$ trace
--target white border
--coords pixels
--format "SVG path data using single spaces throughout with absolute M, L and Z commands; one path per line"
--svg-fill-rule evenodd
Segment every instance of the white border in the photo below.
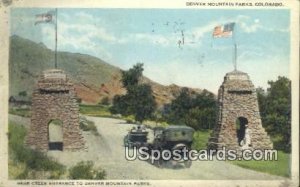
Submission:
M 291 165 L 292 175 L 292 180 L 286 181 L 280 180 L 276 181 L 272 180 L 241 180 L 243 181 L 235 180 L 198 180 L 149 180 L 151 186 L 197 186 L 201 185 L 206 186 L 258 186 L 287 186 L 288 183 L 292 186 L 299 186 L 299 99 L 299 1 L 293 0 L 287 1 L 273 0 L 265 1 L 267 0 L 257 1 L 233 0 L 221 1 L 224 2 L 253 2 L 283 2 L 284 7 L 210 7 L 188 6 L 185 5 L 186 2 L 221 2 L 219 1 L 181 0 L 174 0 L 170 1 L 166 0 L 153 0 L 149 1 L 145 0 L 121 0 L 117 1 L 113 0 L 100 0 L 96 1 L 88 0 L 83 1 L 77 0 L 68 0 L 64 1 L 58 0 L 43 1 L 39 0 L 15 0 L 8 6 L 4 6 L 2 2 L 0 2 L 0 34 L 1 32 L 0 41 L 0 126 L 0 159 L 1 163 L 0 178 L 0 186 L 16 186 L 16 181 L 8 180 L 7 147 L 8 117 L 8 56 L 9 34 L 9 21 L 10 8 L 15 7 L 54 7 L 77 8 L 156 8 L 200 9 L 244 9 L 242 8 L 251 9 L 289 9 L 291 12 L 291 18 L 290 22 L 291 28 L 291 49 L 290 78 L 292 81 L 292 161 Z

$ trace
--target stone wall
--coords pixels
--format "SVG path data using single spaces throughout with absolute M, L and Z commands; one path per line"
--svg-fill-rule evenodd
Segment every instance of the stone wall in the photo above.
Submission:
M 270 149 L 274 147 L 269 137 L 266 132 L 262 126 L 259 110 L 257 97 L 255 88 L 247 74 L 239 71 L 232 71 L 234 72 L 227 73 L 222 84 L 219 89 L 218 98 L 219 107 L 217 123 L 214 130 L 211 135 L 208 145 L 208 149 L 220 149 L 224 146 L 228 149 L 242 150 L 238 140 L 236 124 L 237 119 L 241 118 L 245 118 L 248 122 L 248 129 L 250 129 L 251 135 L 251 149 Z
M 44 71 L 37 84 L 32 96 L 32 113 L 30 130 L 27 137 L 26 142 L 31 148 L 36 149 L 41 151 L 45 151 L 49 150 L 49 123 L 53 120 L 57 119 L 63 122 L 62 128 L 63 134 L 63 150 L 79 150 L 84 148 L 84 142 L 79 126 L 79 107 L 73 85 L 66 75 L 62 70 L 48 70 Z

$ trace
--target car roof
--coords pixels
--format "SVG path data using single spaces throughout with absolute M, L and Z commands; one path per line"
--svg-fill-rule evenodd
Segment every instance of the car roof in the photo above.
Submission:
M 194 129 L 188 126 L 184 125 L 171 125 L 167 127 L 166 127 L 165 131 L 179 130 L 183 130 L 196 131 Z

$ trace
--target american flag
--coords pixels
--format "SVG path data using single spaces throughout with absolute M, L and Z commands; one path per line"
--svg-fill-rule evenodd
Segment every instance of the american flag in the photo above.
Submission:
M 42 14 L 40 14 L 36 15 L 36 19 L 35 24 L 36 25 L 40 23 L 53 23 L 55 15 L 55 12 L 53 11 L 49 11 L 49 12 Z
M 215 27 L 213 33 L 213 37 L 216 38 L 226 37 L 230 37 L 232 36 L 235 24 L 234 22 L 230 23 L 224 25 L 220 25 Z

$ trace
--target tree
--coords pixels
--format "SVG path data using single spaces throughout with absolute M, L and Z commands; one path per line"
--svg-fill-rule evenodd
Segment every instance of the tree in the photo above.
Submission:
M 111 113 L 119 113 L 126 116 L 131 115 L 135 115 L 135 120 L 141 122 L 145 120 L 143 119 L 151 118 L 155 110 L 156 106 L 155 100 L 152 94 L 152 90 L 151 86 L 147 84 L 143 84 L 139 83 L 139 81 L 142 75 L 143 69 L 143 64 L 138 63 L 127 71 L 122 71 L 122 82 L 127 91 L 126 95 L 120 96 L 118 95 L 113 98 L 113 105 L 111 109 Z
M 151 118 L 156 106 L 155 100 L 152 94 L 152 90 L 150 85 L 145 84 L 141 84 L 136 86 L 134 90 L 133 88 L 129 93 L 132 98 L 129 100 L 133 101 L 129 104 L 131 104 L 131 107 L 129 107 L 131 111 L 130 112 L 135 115 L 135 120 L 138 121 L 142 122 L 143 120 L 147 118 Z
M 127 90 L 130 89 L 131 86 L 137 86 L 140 79 L 142 75 L 143 70 L 143 64 L 141 63 L 137 63 L 137 64 L 132 67 L 134 68 L 132 68 L 127 71 L 122 71 L 122 81 L 123 85 Z
M 178 97 L 173 100 L 170 106 L 168 106 L 168 111 L 166 115 L 167 121 L 174 124 L 185 124 L 192 127 L 197 130 L 201 130 L 212 129 L 216 120 L 217 112 L 217 103 L 214 95 L 208 91 L 204 90 L 199 94 L 192 94 L 187 88 L 183 88 Z
M 105 105 L 109 105 L 110 103 L 109 98 L 107 96 L 105 97 L 101 100 L 100 104 Z
M 187 88 L 182 88 L 182 89 L 178 97 L 173 100 L 169 108 L 169 112 L 166 117 L 168 122 L 170 123 L 177 124 L 184 124 L 185 122 L 184 117 L 185 119 L 185 115 L 189 112 L 187 111 L 192 108 L 192 99 L 189 92 Z
M 264 115 L 265 114 L 266 106 L 266 101 L 267 95 L 265 91 L 262 87 L 260 87 L 256 89 L 257 97 L 259 105 L 259 110 L 261 115 Z
M 259 106 L 261 114 L 262 120 L 263 125 L 267 131 L 272 137 L 274 141 L 274 147 L 278 149 L 283 150 L 290 153 L 291 143 L 290 144 L 291 136 L 291 83 L 288 78 L 279 76 L 277 80 L 268 82 L 269 86 L 266 93 L 262 88 L 257 90 Z

